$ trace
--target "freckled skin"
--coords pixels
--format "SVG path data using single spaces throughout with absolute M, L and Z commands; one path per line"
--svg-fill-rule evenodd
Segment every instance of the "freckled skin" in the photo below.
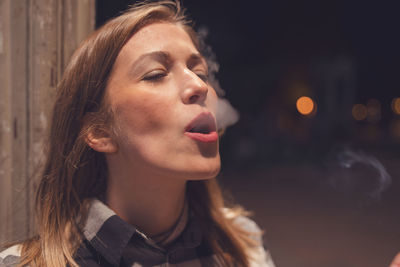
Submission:
M 193 118 L 205 111 L 210 111 L 215 117 L 217 97 L 213 88 L 198 75 L 207 68 L 201 64 L 189 66 L 188 61 L 191 55 L 198 53 L 189 36 L 180 26 L 166 23 L 157 23 L 145 27 L 135 34 L 122 49 L 115 63 L 107 89 L 107 97 L 114 114 L 113 130 L 115 134 L 114 141 L 118 148 L 112 157 L 118 158 L 121 163 L 127 166 L 134 172 L 149 175 L 155 175 L 187 180 L 213 178 L 220 170 L 220 159 L 218 147 L 218 142 L 208 143 L 202 143 L 194 140 L 184 135 L 185 128 Z M 143 54 L 162 50 L 170 55 L 170 62 L 168 66 L 153 59 L 140 62 L 139 71 L 131 72 L 131 65 Z M 162 79 L 155 81 L 144 80 L 143 77 L 157 71 L 162 71 L 163 75 Z M 196 101 L 189 101 L 191 96 L 197 96 Z

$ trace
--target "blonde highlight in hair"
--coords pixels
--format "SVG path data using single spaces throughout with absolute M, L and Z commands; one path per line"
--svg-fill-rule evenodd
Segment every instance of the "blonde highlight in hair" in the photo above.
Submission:
M 35 203 L 37 219 L 37 235 L 22 243 L 22 256 L 20 265 L 61 267 L 67 265 L 77 267 L 74 256 L 82 240 L 81 230 L 87 215 L 87 202 L 90 198 L 99 197 L 104 193 L 107 186 L 107 166 L 104 155 L 93 150 L 87 145 L 85 138 L 89 132 L 106 130 L 112 119 L 112 114 L 108 107 L 105 95 L 107 84 L 117 56 L 130 37 L 142 28 L 156 22 L 172 23 L 184 27 L 198 49 L 199 42 L 178 1 L 163 1 L 153 2 L 145 1 L 130 8 L 124 13 L 108 22 L 90 36 L 75 52 L 57 88 L 57 92 L 48 139 L 47 157 L 43 172 L 40 178 Z M 197 216 L 203 218 L 202 228 L 207 229 L 205 239 L 211 247 L 223 266 L 248 266 L 250 261 L 246 250 L 255 244 L 248 238 L 248 234 L 226 217 L 223 211 L 224 204 L 221 192 L 215 180 L 189 181 L 187 189 L 190 207 Z

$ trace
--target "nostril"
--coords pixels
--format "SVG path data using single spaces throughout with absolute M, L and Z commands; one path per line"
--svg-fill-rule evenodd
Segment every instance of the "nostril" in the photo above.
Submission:
M 190 103 L 194 103 L 198 101 L 199 97 L 198 95 L 193 95 L 189 97 L 189 101 Z

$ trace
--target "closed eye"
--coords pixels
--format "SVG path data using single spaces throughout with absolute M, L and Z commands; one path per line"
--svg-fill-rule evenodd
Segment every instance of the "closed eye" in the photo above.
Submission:
M 197 67 L 191 71 L 195 74 L 206 83 L 207 83 L 209 78 L 207 70 L 205 70 L 201 67 L 199 68 Z
M 155 71 L 153 71 L 145 75 L 142 79 L 142 80 L 147 81 L 154 82 L 161 81 L 166 75 L 167 77 L 167 73 L 163 71 L 157 70 Z
M 200 73 L 196 73 L 197 76 L 205 82 L 208 82 L 208 74 Z

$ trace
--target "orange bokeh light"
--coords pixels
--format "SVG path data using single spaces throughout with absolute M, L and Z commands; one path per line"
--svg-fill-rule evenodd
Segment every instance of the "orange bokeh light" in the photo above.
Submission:
M 394 113 L 400 115 L 400 98 L 395 98 L 392 100 L 392 104 L 391 106 Z
M 368 110 L 366 106 L 362 104 L 355 104 L 352 109 L 352 114 L 355 120 L 361 121 L 362 120 L 366 119 L 366 118 L 368 114 Z
M 311 115 L 315 109 L 315 104 L 313 100 L 309 97 L 305 96 L 301 96 L 303 97 L 298 98 L 296 104 L 297 109 L 300 114 L 305 115 Z

